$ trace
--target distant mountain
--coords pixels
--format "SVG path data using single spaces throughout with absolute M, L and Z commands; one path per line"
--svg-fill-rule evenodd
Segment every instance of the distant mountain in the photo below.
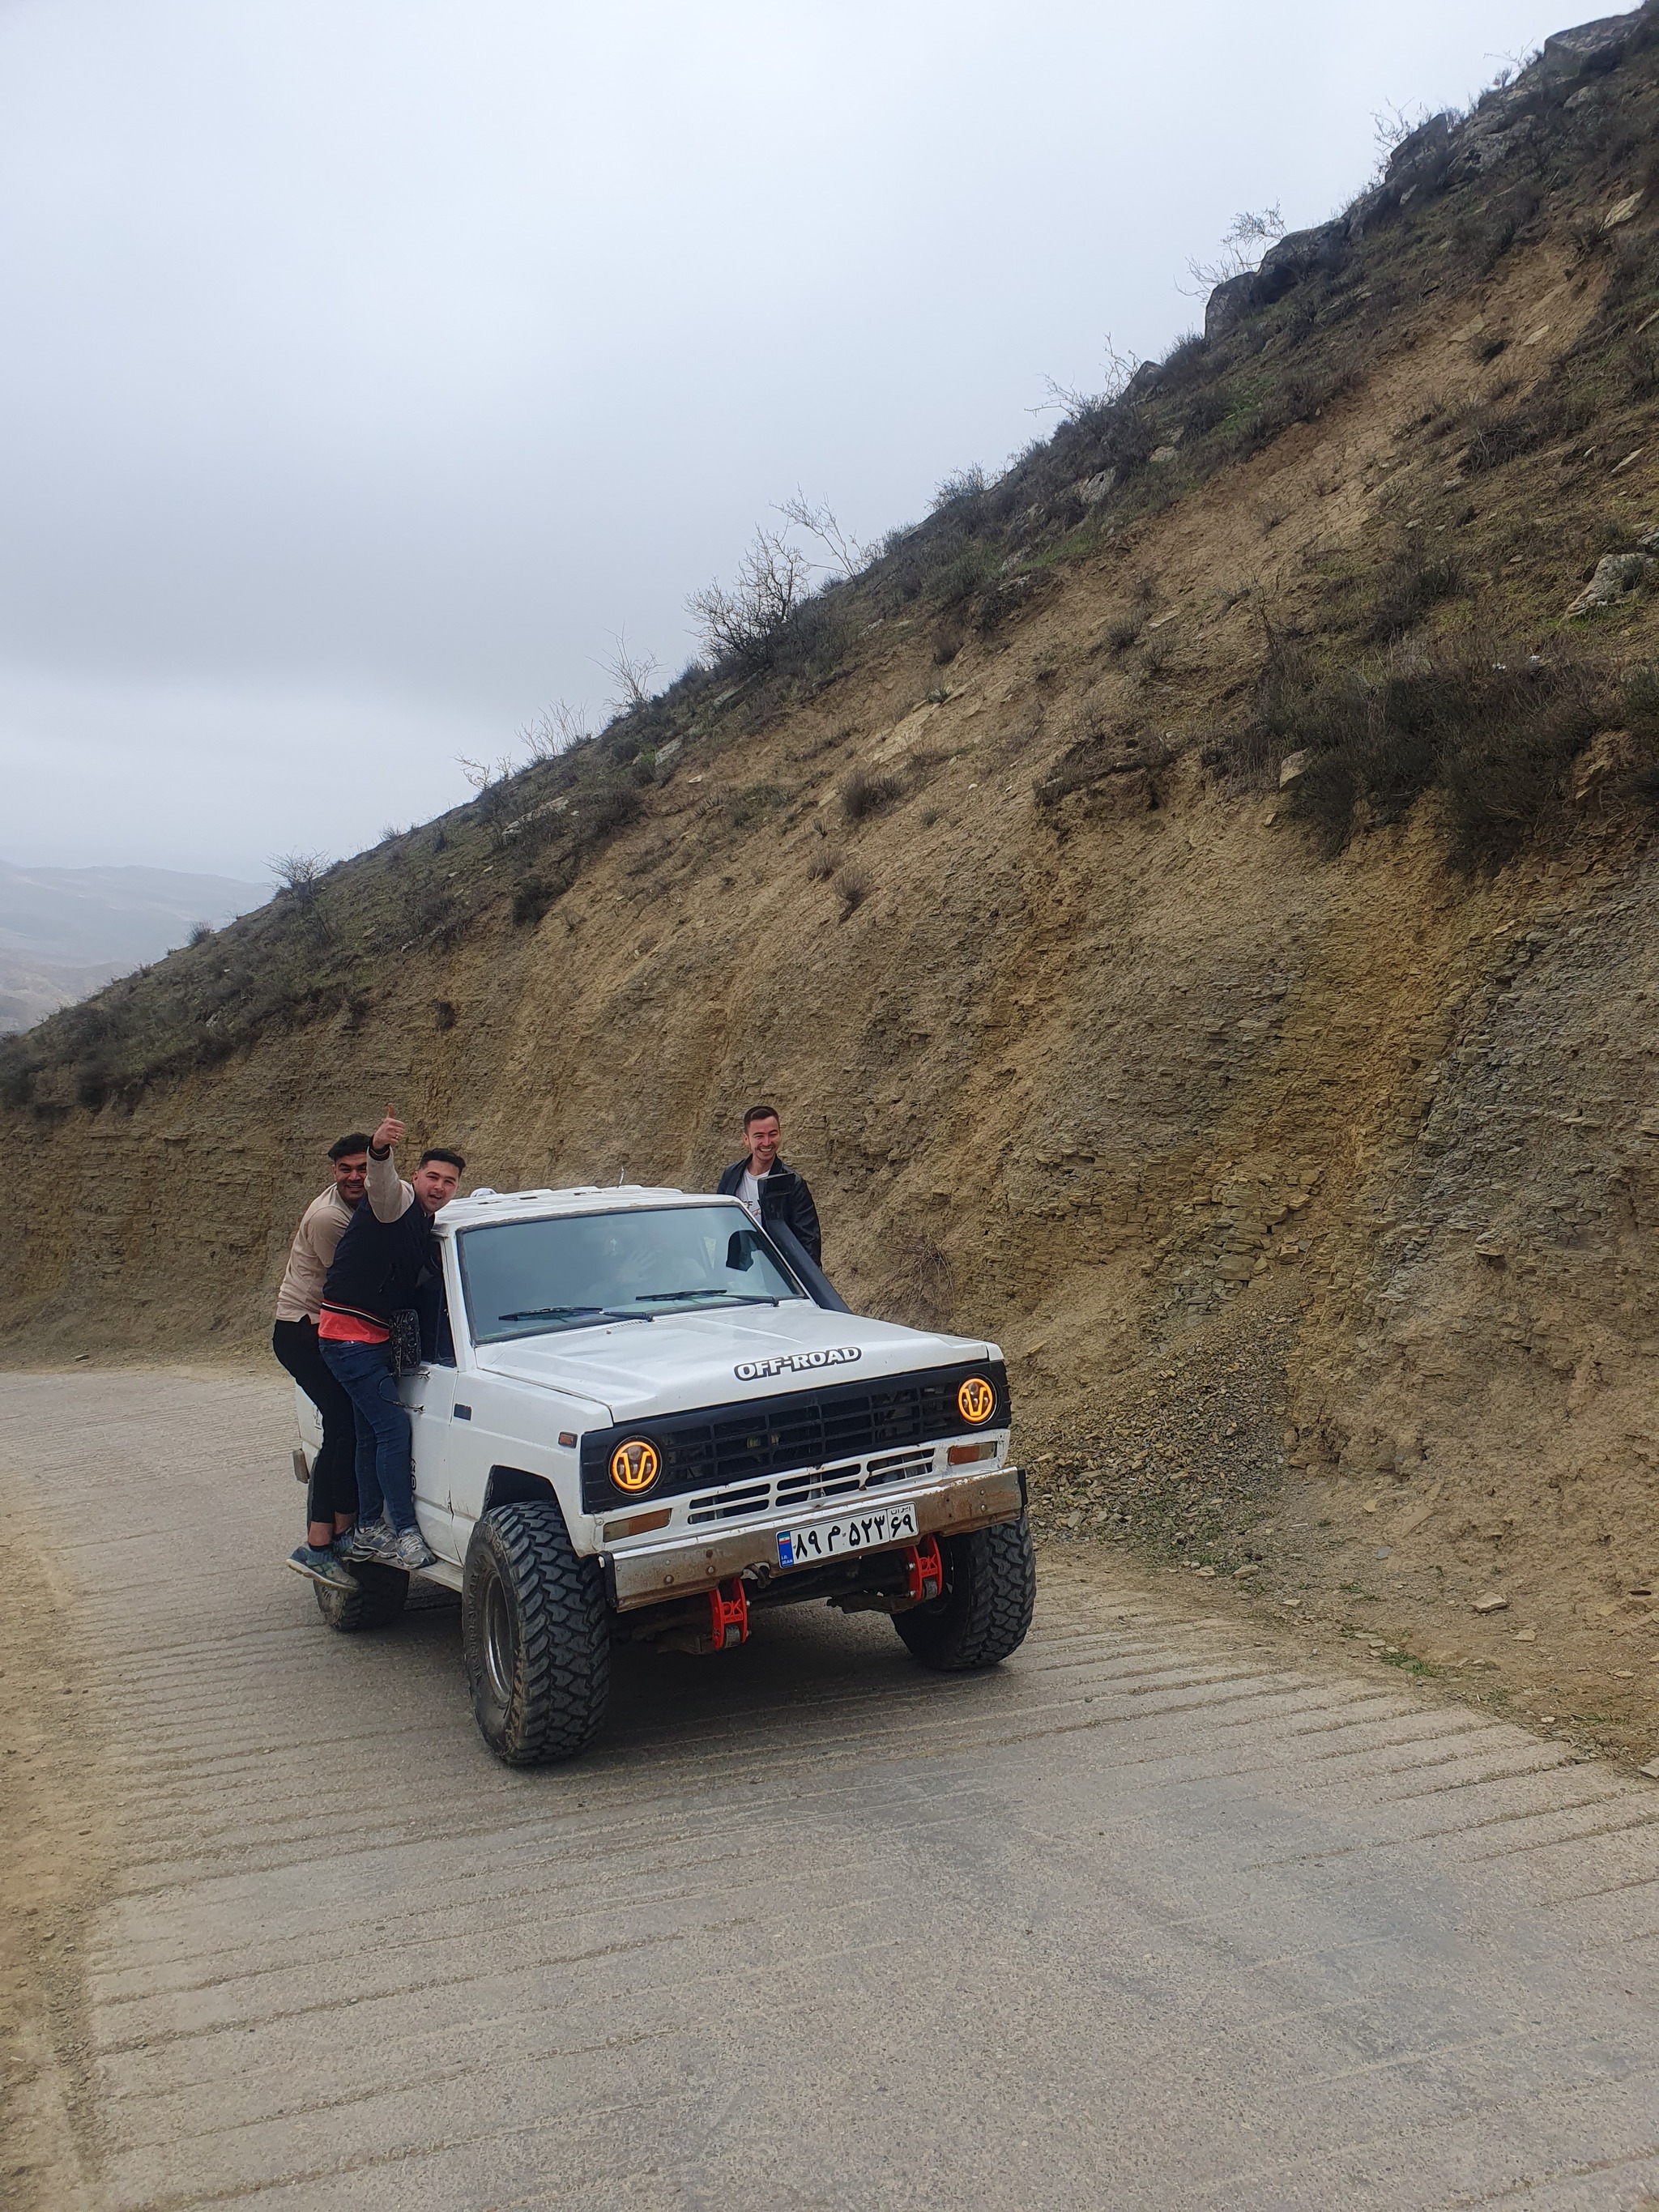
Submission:
M 271 886 L 245 880 L 137 866 L 96 868 L 21 868 L 0 861 L 0 1032 L 21 1030 L 137 966 L 155 960 L 185 942 L 198 922 L 217 927 L 269 899 Z

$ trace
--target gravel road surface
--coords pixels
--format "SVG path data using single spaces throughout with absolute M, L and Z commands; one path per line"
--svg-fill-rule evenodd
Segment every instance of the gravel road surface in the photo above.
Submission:
M 805 1611 L 763 1618 L 749 1647 L 714 1661 L 624 1654 L 611 1729 L 576 1766 L 525 1773 L 495 1765 L 474 1731 L 459 1664 L 458 1611 L 435 1602 L 376 1638 L 332 1636 L 282 1557 L 299 1533 L 287 1402 L 276 1383 L 223 1374 L 84 1370 L 0 1378 L 13 1773 L 11 1876 L 64 1941 L 34 1946 L 41 2021 L 21 2038 L 9 2203 L 151 2212 L 257 2203 L 262 2212 L 385 2212 L 576 2206 L 643 2212 L 805 2212 L 805 2208 L 1255 2208 L 1620 2207 L 1659 2203 L 1659 1794 L 1500 1722 L 1332 1670 L 1274 1633 L 1183 1611 L 1190 1589 L 1053 1558 L 1031 1639 L 998 1674 L 956 1681 L 919 1672 L 884 1619 Z

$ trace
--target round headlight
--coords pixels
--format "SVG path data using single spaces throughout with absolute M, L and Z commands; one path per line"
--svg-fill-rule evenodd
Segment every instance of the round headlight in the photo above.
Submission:
M 610 1478 L 618 1489 L 629 1494 L 640 1494 L 650 1489 L 659 1478 L 661 1464 L 658 1449 L 647 1439 L 630 1438 L 616 1446 L 610 1461 Z
M 963 1381 L 957 1393 L 958 1408 L 963 1417 L 971 1424 L 981 1425 L 992 1418 L 996 1407 L 996 1394 L 993 1384 L 985 1377 L 975 1376 Z

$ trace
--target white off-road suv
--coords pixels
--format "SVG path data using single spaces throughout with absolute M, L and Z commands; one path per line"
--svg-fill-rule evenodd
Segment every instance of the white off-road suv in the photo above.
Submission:
M 660 1188 L 481 1192 L 447 1206 L 436 1220 L 446 1306 L 434 1354 L 398 1385 L 413 1419 L 416 1513 L 435 1559 L 425 1577 L 461 1594 L 465 1662 L 480 1729 L 496 1754 L 512 1764 L 569 1757 L 590 1741 L 605 1714 L 611 1641 L 624 1637 L 710 1652 L 743 1643 L 758 1608 L 801 1600 L 884 1612 L 923 1665 L 952 1671 L 994 1666 L 1020 1645 L 1030 1622 L 1036 1583 L 1022 1474 L 1007 1462 L 1010 1419 L 1006 1368 L 996 1346 L 854 1316 L 786 1229 L 762 1231 L 737 1200 Z M 343 1632 L 380 1626 L 403 1608 L 410 1577 L 380 1565 L 357 1565 L 356 1595 L 316 1586 L 324 1618 Z M 296 1393 L 303 1442 L 296 1473 L 321 1439 L 314 1408 Z

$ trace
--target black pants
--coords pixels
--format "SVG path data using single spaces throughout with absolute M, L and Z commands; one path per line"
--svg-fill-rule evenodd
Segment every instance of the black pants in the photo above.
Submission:
M 324 1439 L 313 1463 L 308 1492 L 307 1516 L 309 1522 L 332 1524 L 336 1516 L 356 1517 L 357 1509 L 356 1417 L 351 1400 L 323 1360 L 315 1323 L 307 1318 L 294 1322 L 277 1321 L 273 1327 L 272 1346 L 276 1357 L 319 1410 Z

